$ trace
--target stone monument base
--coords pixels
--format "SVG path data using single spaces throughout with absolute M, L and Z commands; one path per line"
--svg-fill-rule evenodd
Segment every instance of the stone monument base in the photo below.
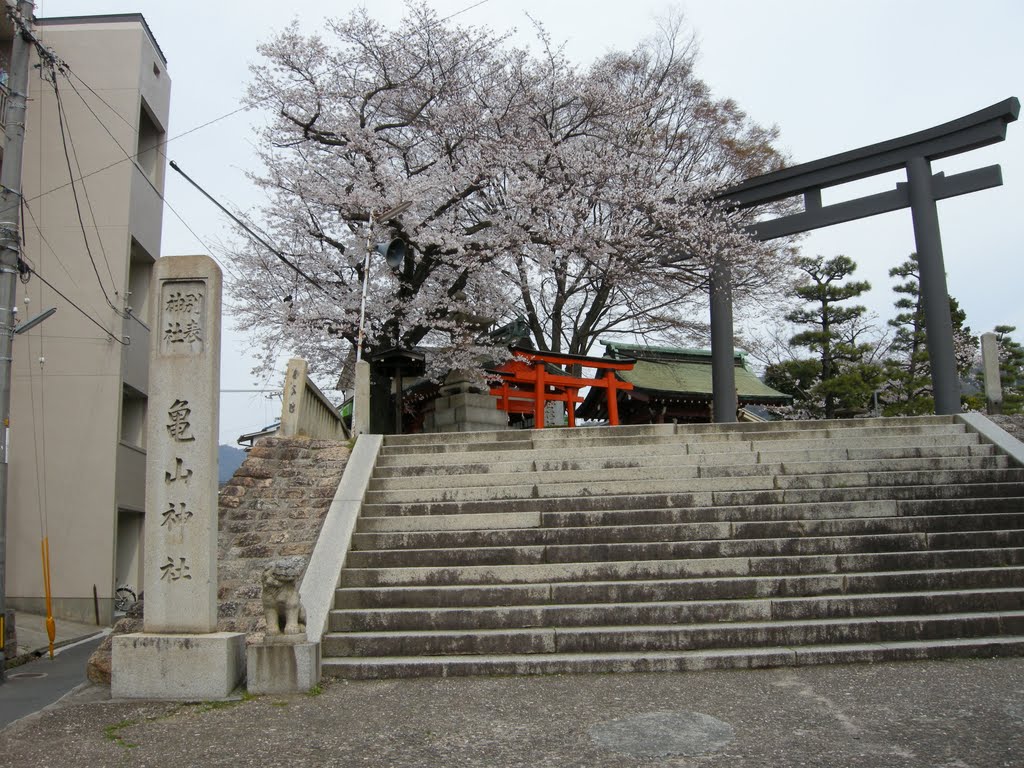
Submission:
M 253 644 L 247 647 L 247 690 L 254 694 L 282 694 L 307 692 L 319 683 L 321 676 L 321 652 L 320 643 L 303 642 L 295 643 L 275 643 Z
M 454 371 L 449 373 L 439 391 L 439 396 L 429 405 L 425 415 L 424 432 L 458 432 L 503 430 L 508 428 L 508 415 L 497 407 L 497 400 L 488 390 L 473 382 L 470 375 L 462 371 Z
M 111 693 L 114 698 L 127 698 L 190 701 L 224 700 L 245 680 L 245 633 L 216 632 L 207 634 L 170 634 L 138 633 L 115 636 L 113 640 Z

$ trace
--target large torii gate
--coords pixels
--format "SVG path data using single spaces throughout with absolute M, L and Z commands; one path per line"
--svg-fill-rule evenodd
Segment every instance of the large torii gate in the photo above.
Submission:
M 1014 97 L 971 114 L 920 132 L 751 178 L 720 193 L 715 199 L 739 210 L 802 195 L 804 211 L 751 225 L 747 231 L 757 240 L 764 241 L 909 207 L 912 215 L 920 272 L 920 290 L 925 312 L 936 414 L 950 414 L 960 412 L 960 394 L 954 354 L 952 328 L 936 201 L 1001 185 L 1002 178 L 999 164 L 946 177 L 943 173 L 931 174 L 931 162 L 1005 140 L 1007 123 L 1017 120 L 1021 104 Z M 731 273 L 727 258 L 717 258 L 711 269 L 711 337 L 713 385 L 713 417 L 715 422 L 735 422 L 737 409 L 734 367 Z M 906 170 L 907 181 L 896 184 L 897 189 L 823 207 L 821 190 L 898 169 Z

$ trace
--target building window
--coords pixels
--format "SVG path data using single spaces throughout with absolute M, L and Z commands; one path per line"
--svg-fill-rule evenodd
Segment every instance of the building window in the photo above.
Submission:
M 139 165 L 148 178 L 159 187 L 163 165 L 161 161 L 162 155 L 162 145 L 165 133 L 158 125 L 151 115 L 144 101 L 140 108 L 137 157 Z
M 146 442 L 146 422 L 148 397 L 129 386 L 123 384 L 121 415 L 121 422 L 120 439 L 123 443 L 140 448 L 145 448 Z
M 134 316 L 148 327 L 152 325 L 150 316 L 149 293 L 154 264 L 154 258 L 133 238 L 131 242 L 131 247 L 128 284 L 128 303 Z

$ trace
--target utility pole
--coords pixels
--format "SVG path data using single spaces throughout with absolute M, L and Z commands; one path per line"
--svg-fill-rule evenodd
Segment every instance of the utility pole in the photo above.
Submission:
M 4 152 L 0 180 L 0 624 L 6 633 L 6 566 L 8 463 L 12 360 L 18 266 L 21 249 L 19 215 L 22 196 L 22 154 L 25 130 L 30 48 L 32 44 L 28 36 L 34 8 L 33 0 L 19 0 L 17 8 L 26 28 L 15 22 L 8 86 L 9 92 L 5 118 Z M 0 683 L 6 678 L 0 663 Z M 6 10 L 9 14 L 10 7 L 5 1 Z

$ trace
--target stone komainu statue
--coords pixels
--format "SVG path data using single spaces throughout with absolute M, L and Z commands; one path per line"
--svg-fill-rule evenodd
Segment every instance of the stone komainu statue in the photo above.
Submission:
M 305 632 L 305 612 L 300 603 L 298 588 L 305 563 L 302 557 L 277 559 L 266 566 L 262 575 L 262 603 L 267 625 L 266 633 L 268 637 L 275 635 L 299 635 Z

